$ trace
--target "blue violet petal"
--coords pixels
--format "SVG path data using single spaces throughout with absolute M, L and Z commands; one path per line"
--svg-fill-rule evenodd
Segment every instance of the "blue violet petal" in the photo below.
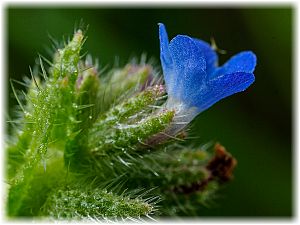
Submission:
M 221 67 L 217 67 L 218 59 L 217 54 L 208 43 L 201 40 L 184 35 L 178 35 L 169 42 L 167 33 L 164 25 L 160 23 L 159 26 L 160 50 L 160 57 L 166 86 L 168 95 L 168 99 L 166 105 L 167 108 L 173 108 L 176 110 L 177 120 L 175 117 L 175 122 L 181 122 L 185 120 L 187 124 L 190 121 L 201 112 L 207 109 L 220 100 L 231 95 L 245 90 L 254 82 L 255 78 L 253 73 L 255 68 L 257 59 L 254 53 L 250 51 L 245 51 L 235 55 L 231 58 Z M 179 130 L 181 126 L 177 126 L 175 130 Z M 178 119 L 183 117 L 186 115 L 184 119 Z

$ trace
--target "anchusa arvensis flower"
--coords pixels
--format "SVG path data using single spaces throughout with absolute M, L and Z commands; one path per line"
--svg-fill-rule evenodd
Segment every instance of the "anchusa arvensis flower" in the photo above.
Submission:
M 256 65 L 256 57 L 254 53 L 250 51 L 244 51 L 232 57 L 223 66 L 217 67 L 218 59 L 217 54 L 209 44 L 201 40 L 184 35 L 178 35 L 169 42 L 167 33 L 164 25 L 160 23 L 159 26 L 160 52 L 160 56 L 168 97 L 166 104 L 166 108 L 170 109 L 174 109 L 176 113 L 174 126 L 169 129 L 168 133 L 174 134 L 183 128 L 196 116 L 220 100 L 235 93 L 243 91 L 249 87 L 254 82 L 255 78 L 253 73 Z

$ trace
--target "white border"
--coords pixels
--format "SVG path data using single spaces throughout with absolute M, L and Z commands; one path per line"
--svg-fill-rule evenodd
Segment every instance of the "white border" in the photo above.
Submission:
M 4 117 L 5 119 L 6 97 L 7 90 L 4 84 L 7 77 L 6 45 L 6 23 L 5 18 L 6 8 L 8 5 L 25 6 L 45 6 L 54 7 L 71 5 L 77 7 L 91 5 L 116 7 L 129 6 L 127 7 L 142 6 L 146 7 L 149 6 L 153 7 L 172 6 L 186 6 L 201 5 L 205 7 L 241 7 L 258 6 L 262 7 L 267 6 L 273 6 L 290 5 L 294 6 L 295 12 L 295 17 L 293 18 L 294 28 L 294 50 L 293 54 L 294 58 L 293 65 L 293 84 L 292 86 L 294 91 L 293 96 L 293 118 L 292 122 L 297 122 L 292 124 L 293 130 L 293 165 L 294 163 L 293 180 L 294 185 L 293 188 L 293 211 L 294 217 L 291 219 L 262 218 L 262 219 L 246 217 L 241 218 L 224 218 L 224 222 L 222 218 L 213 219 L 209 218 L 199 218 L 192 220 L 177 221 L 163 220 L 158 222 L 158 224 L 166 224 L 170 223 L 187 224 L 199 223 L 204 224 L 282 224 L 299 224 L 299 192 L 299 178 L 298 178 L 300 166 L 299 165 L 300 160 L 298 151 L 299 149 L 299 122 L 298 118 L 299 108 L 299 92 L 298 87 L 300 87 L 299 70 L 299 48 L 298 44 L 299 30 L 298 1 L 282 1 L 278 0 L 268 1 L 262 1 L 258 0 L 246 1 L 235 0 L 227 1 L 214 0 L 206 1 L 189 0 L 185 1 L 157 0 L 146 1 L 136 0 L 127 1 L 125 0 L 105 0 L 99 1 L 95 0 L 79 1 L 81 0 L 41 1 L 34 0 L 30 1 L 10 0 L 0 0 L 1 9 L 0 22 L 1 45 L 0 47 L 1 51 L 0 60 L 1 65 L 0 92 L 1 93 L 0 104 L 1 117 L 0 124 L 1 129 L 0 134 L 1 147 L 0 152 L 0 158 L 2 162 L 0 168 L 1 180 L 2 184 L 4 183 L 3 168 L 4 150 L 5 126 Z M 0 186 L 1 201 L 0 206 L 0 220 L 1 224 L 6 223 L 17 223 L 5 220 L 4 194 L 4 184 Z M 17 222 L 23 224 L 32 224 L 32 222 L 25 221 L 23 222 Z

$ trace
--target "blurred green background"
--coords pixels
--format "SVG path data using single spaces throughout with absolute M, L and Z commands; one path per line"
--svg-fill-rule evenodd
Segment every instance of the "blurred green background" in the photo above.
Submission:
M 21 80 L 24 75 L 29 75 L 28 65 L 33 66 L 38 53 L 50 58 L 48 48 L 51 44 L 48 34 L 60 41 L 63 37 L 69 37 L 73 32 L 75 23 L 79 23 L 81 19 L 89 25 L 88 36 L 84 49 L 99 59 L 101 66 L 113 65 L 117 56 L 121 65 L 125 64 L 132 56 L 140 56 L 143 52 L 159 61 L 158 22 L 162 22 L 166 25 L 170 39 L 177 34 L 185 34 L 205 40 L 209 42 L 211 37 L 215 38 L 218 48 L 227 50 L 227 54 L 219 56 L 221 64 L 234 54 L 243 50 L 253 50 L 259 60 L 255 71 L 256 81 L 247 91 L 228 98 L 218 103 L 208 110 L 200 114 L 195 120 L 192 127 L 193 136 L 198 136 L 197 143 L 201 144 L 211 141 L 217 141 L 223 144 L 238 159 L 238 165 L 235 171 L 235 179 L 220 192 L 214 204 L 209 208 L 204 208 L 201 214 L 206 216 L 239 217 L 290 217 L 294 215 L 293 174 L 292 116 L 293 56 L 293 24 L 294 10 L 292 6 L 268 7 L 255 7 L 213 8 L 197 6 L 190 8 L 172 8 L 172 6 L 155 8 L 118 8 L 95 6 L 68 8 L 25 6 L 27 7 L 9 5 L 6 9 L 7 27 L 6 37 L 7 49 L 7 80 L 11 77 Z M 7 87 L 8 108 L 10 112 L 15 102 L 11 90 Z

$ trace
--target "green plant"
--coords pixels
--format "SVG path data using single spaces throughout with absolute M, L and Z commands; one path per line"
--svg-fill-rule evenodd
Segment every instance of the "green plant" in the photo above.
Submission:
M 213 147 L 193 147 L 184 140 L 187 135 L 183 111 L 179 116 L 175 108 L 165 106 L 167 96 L 158 71 L 152 65 L 143 63 L 129 63 L 123 68 L 115 68 L 101 73 L 89 55 L 85 57 L 79 54 L 86 39 L 82 31 L 78 29 L 70 42 L 55 53 L 52 62 L 40 56 L 39 61 L 39 72 L 43 75 L 32 74 L 32 79 L 25 79 L 24 84 L 27 88 L 27 92 L 17 93 L 11 80 L 12 89 L 19 104 L 18 118 L 7 146 L 7 180 L 9 187 L 7 202 L 7 216 L 12 217 L 34 217 L 58 219 L 108 220 L 125 219 L 141 219 L 145 217 L 199 215 L 202 206 L 207 205 L 221 184 L 231 179 L 236 160 L 218 143 Z M 45 61 L 48 65 L 46 69 Z

